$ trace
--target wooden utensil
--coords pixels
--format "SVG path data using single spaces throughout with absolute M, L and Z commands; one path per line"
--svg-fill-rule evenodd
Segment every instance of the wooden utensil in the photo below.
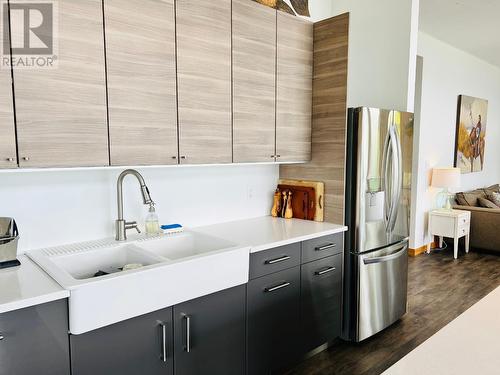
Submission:
M 274 217 L 278 217 L 281 210 L 281 194 L 279 189 L 276 189 L 275 194 L 274 192 L 273 206 L 271 212 L 271 216 Z
M 281 208 L 281 212 L 280 216 L 283 217 L 285 217 L 285 213 L 287 205 L 287 201 L 288 197 L 287 196 L 287 192 L 283 190 L 282 195 Z
M 284 214 L 285 219 L 289 219 L 293 218 L 292 199 L 293 199 L 292 197 L 293 193 L 289 190 L 287 192 L 287 199 L 286 203 L 285 216 Z

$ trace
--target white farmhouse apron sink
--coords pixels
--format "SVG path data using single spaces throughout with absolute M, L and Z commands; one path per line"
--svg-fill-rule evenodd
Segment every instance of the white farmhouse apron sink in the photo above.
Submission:
M 248 279 L 249 267 L 249 247 L 240 246 L 225 240 L 194 231 L 186 231 L 179 233 L 152 237 L 136 236 L 125 242 L 119 242 L 109 239 L 29 251 L 28 256 L 50 275 L 64 288 L 70 291 L 69 304 L 69 329 L 72 334 L 80 334 L 218 291 L 246 283 Z M 141 268 L 119 271 L 125 264 L 142 264 Z M 98 271 L 113 272 L 102 276 L 94 276 Z

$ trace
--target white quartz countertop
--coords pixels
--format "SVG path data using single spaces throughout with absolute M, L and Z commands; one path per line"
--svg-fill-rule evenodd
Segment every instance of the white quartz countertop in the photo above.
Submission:
M 348 228 L 344 226 L 323 222 L 317 222 L 295 219 L 274 218 L 270 216 L 241 220 L 194 228 L 197 232 L 201 232 L 233 242 L 246 247 L 250 247 L 250 252 L 256 252 L 272 248 L 323 236 L 343 232 Z M 0 270 L 0 313 L 6 312 L 69 297 L 70 292 L 64 289 L 30 259 L 25 256 L 20 256 L 21 266 L 15 268 Z
M 482 299 L 419 346 L 386 371 L 384 375 L 417 375 L 428 374 L 451 375 L 461 375 L 478 374 L 487 375 L 499 374 L 500 364 L 499 348 L 500 328 L 500 286 L 498 288 Z
M 257 252 L 272 248 L 323 236 L 343 232 L 347 230 L 346 226 L 323 222 L 318 222 L 296 219 L 292 219 L 274 218 L 269 216 L 247 219 L 194 228 L 198 231 L 228 240 L 242 245 L 251 247 L 251 253 Z
M 69 297 L 69 292 L 65 290 L 31 260 L 25 256 L 19 256 L 21 265 L 17 267 L 4 269 L 0 270 L 0 313 L 3 313 L 36 305 L 45 303 Z

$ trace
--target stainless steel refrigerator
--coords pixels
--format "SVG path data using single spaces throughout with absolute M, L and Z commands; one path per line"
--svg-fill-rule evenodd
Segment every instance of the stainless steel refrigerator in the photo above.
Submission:
M 400 111 L 361 107 L 348 109 L 345 221 L 349 228 L 345 238 L 345 269 L 343 328 L 343 339 L 359 342 L 375 334 L 392 324 L 405 314 L 407 306 L 408 246 L 410 212 L 413 133 L 413 114 Z

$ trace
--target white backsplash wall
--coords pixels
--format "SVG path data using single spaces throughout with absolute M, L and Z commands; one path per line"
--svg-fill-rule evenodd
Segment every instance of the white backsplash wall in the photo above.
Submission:
M 17 221 L 21 237 L 19 245 L 20 253 L 30 249 L 114 236 L 114 221 L 117 215 L 116 190 L 116 178 L 123 169 L 110 168 L 106 169 L 80 169 L 0 172 L 0 216 L 14 217 Z M 229 165 L 219 166 L 147 167 L 138 169 L 144 177 L 149 188 L 162 224 L 179 223 L 186 227 L 191 227 L 267 215 L 271 208 L 273 194 L 279 175 L 277 165 Z M 124 185 L 124 215 L 126 220 L 137 220 L 143 230 L 147 207 L 143 206 L 137 180 L 132 176 L 127 176 Z

